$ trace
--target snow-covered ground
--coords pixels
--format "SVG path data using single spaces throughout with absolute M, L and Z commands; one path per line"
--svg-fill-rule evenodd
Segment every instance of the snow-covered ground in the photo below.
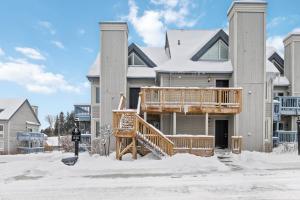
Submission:
M 110 199 L 120 200 L 133 199 L 205 199 L 300 199 L 300 157 L 295 153 L 261 153 L 244 151 L 241 155 L 226 154 L 220 151 L 215 157 L 204 158 L 186 154 L 180 154 L 161 160 L 157 160 L 150 155 L 132 161 L 129 154 L 121 161 L 114 160 L 114 154 L 109 157 L 91 156 L 87 153 L 82 153 L 77 164 L 73 166 L 67 166 L 60 162 L 62 158 L 72 155 L 58 152 L 23 155 L 0 156 L 0 200 L 13 199 L 21 200 L 54 199 L 72 200 Z

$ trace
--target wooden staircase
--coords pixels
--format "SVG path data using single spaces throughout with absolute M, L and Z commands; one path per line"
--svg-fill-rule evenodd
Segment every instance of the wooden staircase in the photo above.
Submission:
M 113 111 L 113 131 L 116 138 L 116 159 L 121 160 L 123 155 L 130 152 L 132 153 L 132 156 L 135 160 L 137 157 L 137 144 L 139 144 L 146 148 L 156 156 L 159 158 L 166 156 L 173 156 L 174 143 L 169 139 L 159 130 L 150 124 L 140 117 L 136 110 L 125 109 L 125 97 L 122 95 L 118 109 Z

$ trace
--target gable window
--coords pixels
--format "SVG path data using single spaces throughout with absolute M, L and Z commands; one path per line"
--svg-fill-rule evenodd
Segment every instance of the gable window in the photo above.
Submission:
M 221 61 L 228 60 L 228 46 L 223 42 L 224 41 L 220 39 L 202 55 L 199 60 L 219 60 Z
M 147 66 L 146 65 L 136 54 L 132 52 L 129 56 L 128 59 L 128 66 L 141 67 Z

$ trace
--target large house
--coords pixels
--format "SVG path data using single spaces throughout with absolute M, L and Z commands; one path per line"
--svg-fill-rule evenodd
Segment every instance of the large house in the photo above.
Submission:
M 199 148 L 207 140 L 213 141 L 213 146 L 225 148 L 233 148 L 235 139 L 243 138 L 243 149 L 259 151 L 272 151 L 273 121 L 273 91 L 276 96 L 297 95 L 297 83 L 300 66 L 299 58 L 295 56 L 300 50 L 299 35 L 292 34 L 285 41 L 285 61 L 283 67 L 283 60 L 276 51 L 266 45 L 266 15 L 267 3 L 263 1 L 233 1 L 228 11 L 229 33 L 221 29 L 213 30 L 167 30 L 165 37 L 165 45 L 161 47 L 142 47 L 134 43 L 128 45 L 128 27 L 126 22 L 100 22 L 101 42 L 100 40 L 101 51 L 98 55 L 87 76 L 91 83 L 91 109 L 92 113 L 91 126 L 92 139 L 99 135 L 99 125 L 112 124 L 117 138 L 116 145 L 118 158 L 118 150 L 122 145 L 122 137 L 128 137 L 120 131 L 129 124 L 135 128 L 132 138 L 137 137 L 138 142 L 150 146 L 159 146 L 158 150 L 168 154 L 169 143 L 173 151 L 189 148 L 184 144 L 187 140 L 192 150 L 197 143 Z M 124 152 L 131 147 L 135 148 L 137 142 L 133 141 Z M 130 110 L 125 113 L 126 108 L 135 110 L 133 115 Z M 152 140 L 153 135 L 157 135 L 158 141 Z
M 0 154 L 14 154 L 19 152 L 23 152 L 25 153 L 43 151 L 43 134 L 39 133 L 40 122 L 37 116 L 38 108 L 35 106 L 31 106 L 27 99 L 20 100 L 14 99 L 0 99 Z

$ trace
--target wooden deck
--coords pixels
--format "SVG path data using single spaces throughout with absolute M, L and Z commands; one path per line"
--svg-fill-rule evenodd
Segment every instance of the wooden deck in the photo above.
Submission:
M 149 123 L 139 115 L 140 109 L 134 110 L 125 109 L 126 102 L 126 98 L 122 96 L 117 110 L 113 110 L 113 132 L 116 139 L 116 158 L 121 160 L 123 155 L 131 152 L 134 159 L 137 159 L 138 145 L 141 145 L 139 149 L 146 148 L 157 156 L 160 157 L 167 156 L 171 156 L 176 153 L 188 153 L 200 156 L 214 156 L 215 137 L 208 134 L 208 124 L 206 123 L 206 135 L 165 135 L 159 130 Z M 241 153 L 242 137 L 238 136 L 232 136 L 233 152 L 236 153 Z M 139 100 L 139 104 L 142 107 L 141 99 L 144 98 L 143 95 L 147 95 L 146 91 L 144 87 Z M 208 117 L 208 113 L 206 113 L 206 122 Z M 218 95 L 224 95 L 221 91 Z M 240 110 L 240 107 L 236 108 Z
M 195 88 L 191 87 L 187 88 L 181 87 L 143 87 L 140 92 L 141 102 L 141 109 L 143 112 L 152 113 L 175 112 L 184 113 L 195 113 L 199 114 L 203 113 L 220 114 L 236 114 L 242 111 L 242 88 Z

